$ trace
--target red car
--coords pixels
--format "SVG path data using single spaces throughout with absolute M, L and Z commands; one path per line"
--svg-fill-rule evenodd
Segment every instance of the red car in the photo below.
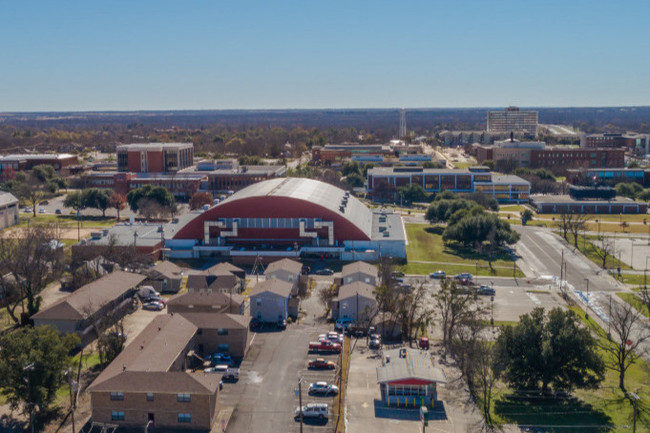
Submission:
M 309 342 L 309 351 L 327 352 L 336 353 L 341 353 L 341 344 L 330 340 L 323 340 L 316 342 Z
M 325 360 L 324 358 L 316 358 L 311 360 L 310 360 L 308 364 L 308 368 L 313 369 L 335 369 L 336 367 L 336 363 L 332 361 Z

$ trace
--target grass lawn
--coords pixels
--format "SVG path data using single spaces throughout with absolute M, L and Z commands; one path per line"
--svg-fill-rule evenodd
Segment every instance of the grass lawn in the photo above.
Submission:
M 633 306 L 637 311 L 645 316 L 650 318 L 650 313 L 645 305 L 642 301 L 637 295 L 630 293 L 616 293 L 617 296 L 627 303 Z
M 485 254 L 479 254 L 470 249 L 457 248 L 445 245 L 442 240 L 442 227 L 432 227 L 420 224 L 406 224 L 406 231 L 408 239 L 407 253 L 408 263 L 398 267 L 398 270 L 411 274 L 427 274 L 439 270 L 443 270 L 450 275 L 463 272 L 468 272 L 485 276 L 513 276 L 513 262 L 510 256 L 504 252 L 500 253 L 493 262 L 494 273 L 490 270 Z M 516 276 L 524 276 L 515 266 Z
M 578 390 L 573 393 L 574 399 L 544 399 L 537 396 L 524 397 L 514 394 L 503 384 L 499 383 L 495 391 L 491 411 L 494 421 L 500 424 L 515 423 L 521 426 L 540 426 L 544 431 L 561 432 L 631 432 L 633 410 L 630 402 L 618 387 L 618 377 L 616 372 L 607 369 L 604 381 L 597 390 Z M 646 414 L 650 405 L 650 368 L 643 360 L 637 360 L 626 372 L 626 383 L 629 390 L 634 391 L 640 396 L 639 411 L 642 415 L 637 421 L 637 432 L 650 433 L 650 422 Z M 607 344 L 606 332 L 592 320 L 586 321 L 582 310 L 577 307 L 571 307 L 581 320 L 596 333 L 602 344 Z M 606 352 L 601 352 L 601 356 L 607 356 Z
M 597 246 L 599 242 L 594 236 L 588 236 L 578 235 L 578 248 L 583 254 L 598 266 L 602 266 L 602 259 L 599 253 L 602 254 L 602 250 Z M 607 258 L 605 267 L 608 269 L 614 269 L 620 266 L 623 270 L 632 270 L 630 266 L 614 257 L 610 255 Z M 570 233 L 568 236 L 570 246 L 573 245 L 574 238 Z
M 617 279 L 622 282 L 629 285 L 643 286 L 644 284 L 644 275 L 642 274 L 621 274 L 620 278 L 616 276 Z M 650 283 L 650 273 L 648 276 L 648 283 Z
M 520 212 L 524 210 L 524 209 L 528 209 L 528 207 L 523 205 L 502 205 L 504 206 L 499 206 L 499 212 Z
M 465 169 L 474 166 L 478 165 L 477 164 L 476 162 L 452 162 L 453 166 L 458 169 Z
M 77 221 L 76 217 L 73 215 L 63 215 L 39 214 L 35 217 L 31 216 L 31 214 L 21 214 L 19 224 L 13 227 L 27 227 L 29 221 L 29 224 L 57 224 L 63 227 L 76 227 Z M 104 228 L 114 226 L 117 222 L 115 218 L 109 217 L 100 217 L 84 216 L 80 216 L 81 228 L 100 227 Z

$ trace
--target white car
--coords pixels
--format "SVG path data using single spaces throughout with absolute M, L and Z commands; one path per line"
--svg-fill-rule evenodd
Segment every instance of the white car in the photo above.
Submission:
M 328 409 L 328 405 L 325 403 L 309 403 L 309 404 L 302 406 L 302 412 L 300 407 L 297 407 L 295 411 L 295 419 L 299 421 L 301 412 L 303 419 L 308 418 L 324 419 L 328 417 L 329 413 Z
M 344 338 L 343 334 L 342 334 L 335 332 L 332 331 L 327 333 L 326 337 L 328 340 L 342 344 L 343 344 Z
M 337 386 L 329 384 L 329 383 L 324 381 L 315 382 L 310 384 L 308 393 L 311 395 L 328 396 L 334 396 L 338 394 L 339 390 Z
M 40 208 L 39 210 L 39 214 L 45 214 L 46 212 L 47 211 L 43 208 Z

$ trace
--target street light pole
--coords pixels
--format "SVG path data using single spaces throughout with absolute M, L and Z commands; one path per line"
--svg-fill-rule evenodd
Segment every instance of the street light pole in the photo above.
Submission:
M 586 298 L 587 300 L 585 310 L 585 318 L 587 319 L 589 318 L 588 314 L 589 302 L 589 280 L 590 279 L 586 278 L 583 280 L 586 281 L 586 288 L 587 294 Z
M 35 369 L 34 363 L 30 363 L 24 367 L 23 371 L 27 373 L 28 396 L 29 416 L 30 427 L 31 433 L 34 433 L 33 412 L 33 405 L 31 396 L 32 392 L 31 387 L 31 378 L 30 380 L 31 372 Z

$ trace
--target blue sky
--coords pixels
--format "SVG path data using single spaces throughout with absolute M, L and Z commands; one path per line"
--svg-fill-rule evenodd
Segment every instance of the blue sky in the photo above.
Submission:
M 0 0 L 0 111 L 187 109 L 275 108 L 432 107 L 649 105 L 650 101 L 650 3 L 646 0 L 472 0 L 318 1 L 249 0 L 123 1 L 44 1 Z

